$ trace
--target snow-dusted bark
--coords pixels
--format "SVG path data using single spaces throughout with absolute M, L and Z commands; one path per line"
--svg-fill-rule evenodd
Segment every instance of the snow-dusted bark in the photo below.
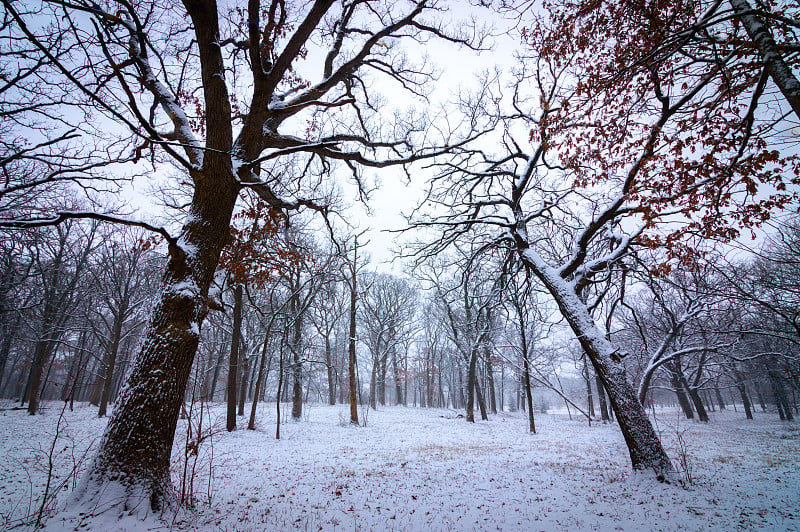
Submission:
M 164 287 L 130 374 L 120 394 L 96 456 L 87 474 L 73 496 L 77 506 L 86 510 L 88 514 L 108 510 L 129 513 L 157 513 L 171 506 L 175 501 L 169 470 L 174 435 L 186 385 L 199 340 L 199 327 L 206 315 L 208 290 L 214 274 L 221 250 L 227 240 L 229 223 L 238 192 L 238 187 L 210 186 L 210 179 L 199 179 L 189 217 L 178 243 L 171 246 L 170 257 L 164 276 Z
M 796 115 L 800 119 L 800 83 L 785 60 L 780 48 L 774 39 L 768 27 L 757 15 L 747 0 L 729 0 L 733 10 L 762 56 L 767 71 L 784 96 Z
M 633 468 L 637 470 L 653 470 L 661 480 L 670 477 L 674 469 L 632 385 L 627 379 L 617 351 L 594 322 L 585 303 L 577 296 L 574 283 L 564 280 L 556 269 L 547 264 L 536 252 L 527 247 L 527 241 L 517 238 L 521 258 L 541 281 L 555 300 L 562 314 L 594 366 L 598 376 L 602 381 L 629 451 Z

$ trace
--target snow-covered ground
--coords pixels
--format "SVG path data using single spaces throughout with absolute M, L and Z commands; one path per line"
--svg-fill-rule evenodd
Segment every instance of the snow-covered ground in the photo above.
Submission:
M 688 464 L 691 485 L 660 484 L 648 475 L 632 475 L 623 441 L 616 425 L 588 424 L 560 413 L 537 415 L 538 434 L 527 434 L 524 413 L 492 415 L 490 421 L 468 424 L 451 410 L 387 407 L 369 413 L 366 427 L 348 427 L 346 407 L 309 406 L 302 422 L 282 424 L 282 440 L 275 440 L 275 404 L 261 405 L 258 431 L 221 432 L 225 411 L 220 404 L 210 413 L 217 431 L 200 445 L 194 478 L 195 510 L 166 517 L 160 529 L 217 531 L 352 530 L 518 530 L 522 531 L 609 530 L 800 530 L 800 429 L 796 423 L 781 423 L 775 414 L 757 414 L 753 422 L 730 410 L 713 414 L 709 425 L 685 421 L 675 412 L 661 412 L 655 421 L 675 465 Z M 32 417 L 6 403 L 0 406 L 0 529 L 32 527 L 22 521 L 37 513 L 47 477 L 48 454 L 54 457 L 52 488 L 62 505 L 73 482 L 69 474 L 99 437 L 106 421 L 96 418 L 96 408 L 83 405 L 65 413 L 53 453 L 49 452 L 61 410 L 59 403 L 50 403 L 42 415 Z M 176 486 L 180 486 L 186 422 L 181 420 L 174 457 Z M 128 528 L 153 530 L 159 523 L 150 522 Z M 50 530 L 64 526 L 51 520 Z

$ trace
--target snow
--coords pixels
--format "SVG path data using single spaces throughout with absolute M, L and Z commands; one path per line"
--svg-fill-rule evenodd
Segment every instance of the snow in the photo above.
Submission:
M 659 411 L 654 422 L 675 464 L 688 463 L 691 485 L 660 484 L 649 474 L 631 472 L 628 455 L 617 425 L 570 420 L 561 412 L 537 415 L 538 435 L 526 433 L 527 419 L 523 412 L 496 414 L 487 422 L 468 424 L 452 410 L 387 407 L 368 413 L 366 427 L 350 427 L 348 406 L 306 406 L 305 420 L 282 425 L 283 440 L 274 440 L 275 403 L 260 405 L 257 431 L 242 430 L 246 420 L 239 418 L 240 431 L 229 433 L 219 429 L 201 445 L 195 477 L 196 508 L 142 523 L 134 516 L 100 516 L 83 530 L 495 530 L 800 530 L 800 430 L 796 424 L 780 422 L 774 413 L 757 413 L 754 421 L 746 421 L 741 410 L 712 413 L 710 424 L 686 421 L 675 411 Z M 0 480 L 0 528 L 12 526 L 36 509 L 45 480 L 46 455 L 61 408 L 59 403 L 47 404 L 43 415 L 30 416 L 6 402 L 0 412 Z M 58 499 L 64 501 L 73 485 L 68 473 L 98 440 L 107 419 L 97 419 L 95 407 L 81 405 L 65 416 L 65 430 L 55 450 L 56 484 L 67 482 Z M 174 454 L 174 483 L 179 486 L 186 421 L 180 420 Z M 211 415 L 217 430 L 224 425 L 224 405 L 214 405 Z M 56 518 L 49 521 L 47 530 L 63 530 L 67 524 Z M 64 515 L 76 515 L 82 509 L 70 508 Z

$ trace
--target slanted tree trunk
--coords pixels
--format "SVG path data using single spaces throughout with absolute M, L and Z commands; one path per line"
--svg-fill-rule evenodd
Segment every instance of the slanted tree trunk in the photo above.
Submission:
M 749 36 L 761 54 L 766 70 L 789 104 L 796 115 L 800 120 L 800 83 L 785 60 L 767 25 L 760 19 L 747 0 L 729 0 L 737 19 L 741 22 Z
M 486 403 L 485 398 L 480 385 L 480 379 L 476 378 L 474 382 L 475 390 L 475 394 L 478 404 L 481 415 L 481 419 L 484 421 L 488 420 L 487 406 Z
M 660 479 L 673 475 L 674 469 L 633 387 L 628 381 L 616 350 L 599 330 L 585 305 L 580 299 L 570 284 L 564 281 L 556 270 L 546 264 L 534 253 L 529 250 L 527 240 L 520 233 L 517 243 L 521 258 L 541 281 L 557 303 L 562 315 L 570 326 L 593 365 L 598 376 L 602 382 L 628 448 L 633 470 L 652 470 Z
M 794 417 L 792 412 L 792 408 L 788 400 L 780 375 L 776 370 L 770 369 L 768 372 L 769 377 L 772 387 L 776 405 L 781 420 L 789 421 L 793 421 Z
M 170 459 L 176 425 L 199 339 L 199 327 L 206 315 L 208 291 L 222 249 L 228 238 L 228 230 L 239 187 L 230 170 L 230 160 L 225 164 L 220 159 L 231 157 L 211 150 L 206 154 L 203 171 L 192 171 L 195 188 L 187 222 L 178 241 L 170 243 L 170 255 L 163 277 L 163 287 L 128 380 L 121 391 L 95 458 L 81 485 L 74 493 L 76 499 L 100 500 L 104 493 L 112 492 L 130 503 L 122 503 L 126 508 L 159 511 L 176 500 L 169 473 Z M 110 483 L 120 485 L 118 489 L 109 488 Z
M 704 422 L 708 422 L 709 418 L 701 397 L 697 389 L 690 387 L 688 389 L 689 395 L 696 410 L 698 414 L 699 421 Z

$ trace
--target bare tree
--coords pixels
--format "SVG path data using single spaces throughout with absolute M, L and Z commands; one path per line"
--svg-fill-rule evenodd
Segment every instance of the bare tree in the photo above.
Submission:
M 11 1 L 2 2 L 17 32 L 30 43 L 31 53 L 53 64 L 53 84 L 62 84 L 89 100 L 97 112 L 131 131 L 126 144 L 136 159 L 155 152 L 168 156 L 183 172 L 191 196 L 182 229 L 176 235 L 155 226 L 168 242 L 169 254 L 161 294 L 127 384 L 120 397 L 86 481 L 76 495 L 85 500 L 97 500 L 113 482 L 126 494 L 113 505 L 136 509 L 141 498 L 151 511 L 160 511 L 175 501 L 169 478 L 169 458 L 176 422 L 208 305 L 208 292 L 240 190 L 249 187 L 275 209 L 313 208 L 326 213 L 323 201 L 331 164 L 341 160 L 360 181 L 359 168 L 406 164 L 445 150 L 420 143 L 423 123 L 400 115 L 392 125 L 373 119 L 378 101 L 365 96 L 369 74 L 389 77 L 418 95 L 431 77 L 429 71 L 404 61 L 400 42 L 438 37 L 464 43 L 466 39 L 448 34 L 426 15 L 437 11 L 423 3 L 385 5 L 378 10 L 360 1 L 337 4 L 331 0 L 319 0 L 297 11 L 282 2 L 251 1 L 243 11 L 221 9 L 213 0 L 185 3 L 181 9 L 152 2 L 140 4 L 118 3 L 108 10 L 92 2 L 47 2 L 36 14 Z M 324 48 L 314 82 L 305 82 L 294 68 L 311 40 Z M 27 219 L 16 225 L 55 223 L 66 217 L 98 217 L 96 213 L 61 213 L 45 220 Z M 301 157 L 305 170 L 302 175 L 284 175 L 286 157 Z M 248 96 L 234 100 L 232 94 L 243 84 L 252 88 Z M 297 135 L 283 131 L 300 123 Z M 69 44 L 67 58 L 60 53 Z

